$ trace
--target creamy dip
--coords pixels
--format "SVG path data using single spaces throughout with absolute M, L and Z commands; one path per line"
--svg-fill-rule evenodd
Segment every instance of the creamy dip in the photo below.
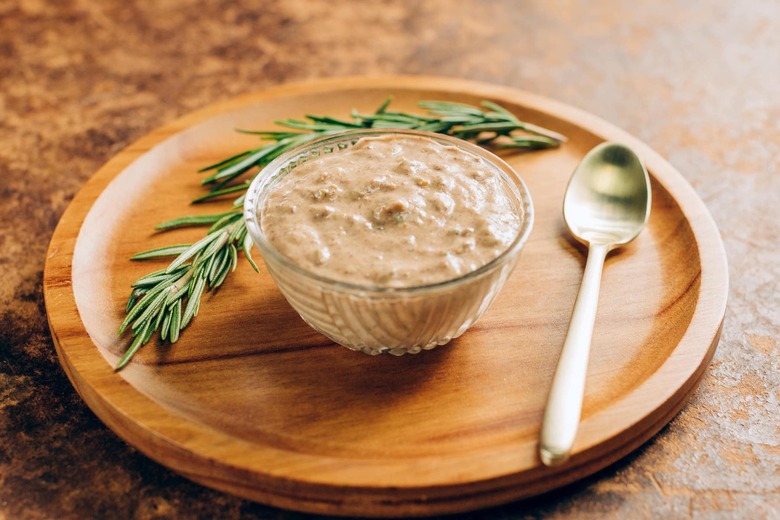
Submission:
M 371 286 L 407 287 L 431 284 L 457 277 L 478 269 L 505 251 L 517 236 L 521 225 L 521 217 L 510 201 L 496 167 L 479 157 L 454 146 L 443 145 L 425 137 L 400 135 L 364 137 L 351 147 L 314 157 L 292 169 L 272 190 L 261 209 L 262 229 L 269 242 L 294 263 L 329 279 Z

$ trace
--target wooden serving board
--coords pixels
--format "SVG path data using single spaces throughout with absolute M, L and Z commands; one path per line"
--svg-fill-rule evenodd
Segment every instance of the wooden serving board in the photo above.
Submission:
M 61 363 L 81 397 L 112 430 L 150 457 L 197 482 L 272 505 L 301 511 L 362 516 L 419 516 L 472 510 L 539 494 L 598 471 L 643 444 L 677 413 L 698 383 L 715 350 L 725 310 L 727 290 L 726 260 L 719 234 L 703 203 L 677 171 L 646 145 L 598 118 L 570 107 L 509 88 L 442 78 L 395 77 L 332 80 L 278 87 L 209 107 L 152 132 L 113 158 L 81 190 L 63 216 L 50 243 L 44 278 L 45 299 L 51 330 Z M 254 137 L 235 133 L 234 128 L 269 129 L 275 119 L 315 114 L 348 116 L 351 109 L 371 111 L 390 95 L 397 110 L 413 111 L 419 100 L 496 101 L 524 119 L 568 135 L 570 141 L 557 150 L 504 155 L 526 180 L 536 207 L 536 224 L 518 265 L 496 302 L 473 328 L 452 343 L 418 355 L 371 357 L 334 345 L 307 327 L 282 297 L 265 271 L 255 274 L 244 261 L 218 292 L 205 296 L 202 311 L 175 346 L 151 343 L 119 374 L 112 369 L 129 340 L 116 334 L 132 281 L 165 263 L 129 262 L 130 254 L 154 247 L 198 240 L 202 228 L 154 234 L 154 224 L 182 215 L 219 211 L 225 204 L 189 206 L 189 200 L 202 193 L 196 169 L 257 143 Z M 645 161 L 652 176 L 653 204 L 649 226 L 634 243 L 610 256 L 606 262 L 580 430 L 571 460 L 562 467 L 546 468 L 537 459 L 537 440 L 545 400 L 582 275 L 585 253 L 567 238 L 561 220 L 562 197 L 569 176 L 585 152 L 606 139 L 631 145 Z

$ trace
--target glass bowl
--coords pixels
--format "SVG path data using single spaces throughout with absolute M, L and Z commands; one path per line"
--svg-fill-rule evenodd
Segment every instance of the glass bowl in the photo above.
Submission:
M 261 253 L 268 271 L 289 303 L 309 325 L 335 342 L 350 349 L 373 355 L 383 353 L 399 355 L 431 349 L 461 335 L 478 320 L 498 294 L 514 267 L 533 225 L 534 211 L 528 190 L 521 178 L 507 163 L 481 147 L 462 140 L 434 133 L 404 130 L 367 129 L 346 132 L 318 139 L 281 155 L 264 168 L 251 183 L 244 200 L 244 217 L 249 235 Z M 522 217 L 518 234 L 505 251 L 478 269 L 457 277 L 436 283 L 409 287 L 389 287 L 355 284 L 331 279 L 303 268 L 277 250 L 267 239 L 263 231 L 260 211 L 268 195 L 285 175 L 300 164 L 324 154 L 339 153 L 363 138 L 398 134 L 425 137 L 446 146 L 455 146 L 465 153 L 478 156 L 494 168 L 514 209 Z

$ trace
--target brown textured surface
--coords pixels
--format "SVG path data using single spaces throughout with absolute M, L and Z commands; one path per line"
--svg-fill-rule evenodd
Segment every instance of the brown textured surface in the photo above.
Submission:
M 76 395 L 57 362 L 47 329 L 40 287 L 46 247 L 57 220 L 76 191 L 102 163 L 137 137 L 195 108 L 242 93 L 290 81 L 329 76 L 390 73 L 451 75 L 519 87 L 578 106 L 625 128 L 664 155 L 682 172 L 707 204 L 721 230 L 730 262 L 731 294 L 720 346 L 698 392 L 677 418 L 644 448 L 596 477 L 551 496 L 486 512 L 483 517 L 625 517 L 670 516 L 770 518 L 780 509 L 780 411 L 778 247 L 780 236 L 780 97 L 780 5 L 770 2 L 635 6 L 633 2 L 603 2 L 597 10 L 574 2 L 216 2 L 0 1 L 0 263 L 0 289 L 0 518 L 94 517 L 175 518 L 216 517 L 301 518 L 200 487 L 155 464 L 123 443 L 101 424 Z

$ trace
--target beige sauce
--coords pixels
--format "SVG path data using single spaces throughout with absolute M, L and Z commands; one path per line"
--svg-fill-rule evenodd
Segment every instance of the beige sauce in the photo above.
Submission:
M 463 275 L 480 267 L 500 255 L 514 241 L 520 227 L 520 218 L 506 195 L 496 168 L 481 158 L 453 146 L 446 146 L 424 137 L 395 135 L 363 138 L 350 148 L 313 158 L 294 169 L 273 188 L 262 209 L 262 228 L 270 243 L 295 263 L 320 275 L 336 280 L 373 286 L 408 287 L 435 283 Z

